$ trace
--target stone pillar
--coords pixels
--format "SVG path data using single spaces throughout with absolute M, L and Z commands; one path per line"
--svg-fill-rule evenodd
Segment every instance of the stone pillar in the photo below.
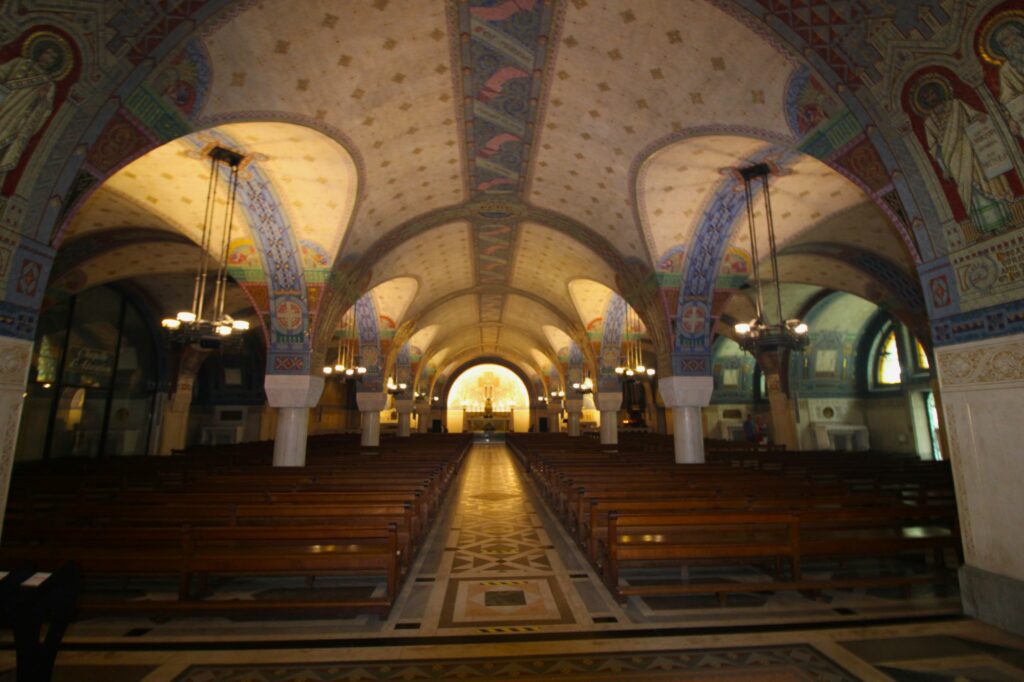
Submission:
M 557 398 L 548 403 L 547 413 L 548 417 L 548 424 L 549 432 L 553 433 L 557 433 L 561 432 L 561 407 L 560 402 Z
M 180 450 L 186 446 L 188 423 L 194 383 L 197 373 L 210 351 L 187 346 L 179 353 L 177 375 L 171 394 L 165 404 L 159 437 L 159 455 L 169 455 L 174 450 Z
M 0 336 L 0 528 L 2 523 L 7 500 L 10 480 L 17 444 L 27 378 L 34 344 L 30 341 Z
M 1024 412 L 1024 334 L 1001 337 L 936 348 L 935 354 L 949 458 L 952 466 L 965 559 L 959 577 L 964 612 L 976 618 L 1019 635 L 1024 634 L 1024 558 L 1017 529 L 1024 527 L 1024 506 L 1020 502 L 1024 489 L 1024 459 L 1021 455 L 1021 416 Z
M 701 413 L 701 408 L 709 405 L 713 387 L 713 376 L 672 376 L 659 379 L 659 391 L 666 406 L 672 409 L 673 417 L 675 462 L 680 463 L 703 463 L 705 459 L 703 444 L 704 437 Z
M 416 406 L 416 410 L 418 417 L 418 433 L 423 434 L 428 433 L 430 429 L 431 411 L 430 403 L 425 403 Z
M 567 398 L 565 401 L 565 406 L 568 413 L 568 435 L 571 437 L 578 437 L 582 434 L 580 425 L 581 421 L 583 401 L 582 398 Z
M 602 391 L 594 397 L 601 416 L 600 433 L 600 441 L 602 445 L 614 445 L 618 444 L 617 429 L 618 413 L 621 408 L 623 397 L 622 392 L 610 392 Z
M 309 409 L 317 404 L 323 391 L 324 378 L 305 375 L 280 375 L 270 374 L 265 377 L 265 389 L 270 407 L 277 408 L 276 429 L 274 444 L 273 465 L 277 467 L 304 466 L 306 457 L 306 446 L 309 416 Z
M 413 409 L 413 399 L 396 399 L 393 403 L 398 414 L 397 437 L 402 438 L 409 438 L 411 430 L 411 416 Z
M 783 445 L 788 451 L 795 451 L 799 449 L 799 443 L 792 401 L 787 394 L 781 387 L 781 379 L 779 373 L 765 374 L 767 391 L 771 411 L 774 443 Z
M 379 447 L 380 439 L 380 412 L 386 405 L 386 394 L 378 392 L 359 392 L 356 397 L 361 416 L 361 446 L 367 448 L 374 448 Z

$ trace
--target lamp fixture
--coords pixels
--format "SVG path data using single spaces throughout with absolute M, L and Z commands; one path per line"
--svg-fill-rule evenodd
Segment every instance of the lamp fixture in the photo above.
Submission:
M 742 349 L 756 355 L 764 352 L 784 350 L 801 351 L 808 345 L 808 325 L 799 319 L 784 319 L 783 315 L 779 277 L 778 258 L 768 179 L 770 168 L 766 162 L 738 169 L 744 183 L 749 235 L 751 246 L 756 315 L 748 322 L 737 323 L 734 328 L 739 338 L 739 344 Z M 751 182 L 760 178 L 764 200 L 770 261 L 773 275 L 773 283 L 777 317 L 778 322 L 768 322 L 765 309 L 763 285 L 760 276 Z
M 354 307 L 346 312 L 342 320 L 335 363 L 323 367 L 324 376 L 336 376 L 343 379 L 358 379 L 367 372 L 367 368 L 357 364 L 358 338 L 356 330 Z
M 573 382 L 571 386 L 579 395 L 593 394 L 593 383 L 590 377 L 586 376 L 582 382 Z
M 234 333 L 247 331 L 250 326 L 248 321 L 234 319 L 224 311 L 228 280 L 228 252 L 230 247 L 239 180 L 239 168 L 246 158 L 238 152 L 218 146 L 209 151 L 210 171 L 199 249 L 199 257 L 195 276 L 191 309 L 176 312 L 175 317 L 162 319 L 161 326 L 167 330 L 172 340 L 181 344 L 201 343 L 208 348 L 218 346 L 220 338 L 229 337 Z M 212 285 L 212 299 L 209 303 L 210 317 L 206 317 L 211 254 L 216 228 L 216 203 L 222 175 L 227 170 L 227 198 L 223 217 L 220 223 L 220 255 Z
M 560 399 L 565 397 L 565 392 L 563 389 L 559 388 L 550 392 L 551 399 L 552 398 Z
M 403 393 L 408 387 L 407 383 L 403 382 L 396 382 L 394 377 L 389 377 L 386 384 L 386 390 L 388 394 L 395 396 Z
M 656 372 L 655 368 L 644 366 L 642 351 L 642 333 L 644 328 L 638 314 L 631 306 L 627 305 L 624 332 L 625 341 L 624 364 L 614 368 L 615 373 L 624 380 L 637 379 L 643 379 L 654 376 Z

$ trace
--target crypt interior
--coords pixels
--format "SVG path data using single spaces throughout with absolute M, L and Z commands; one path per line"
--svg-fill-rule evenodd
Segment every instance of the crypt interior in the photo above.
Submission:
M 319 466 L 330 445 L 371 456 L 462 443 L 455 468 L 387 614 L 308 617 L 86 618 L 70 626 L 53 679 L 167 680 L 390 679 L 401 672 L 429 679 L 622 679 L 654 679 L 660 652 L 700 652 L 668 679 L 700 679 L 701 665 L 731 668 L 723 679 L 759 679 L 749 657 L 764 656 L 787 679 L 1021 679 L 1024 669 L 1024 554 L 1014 529 L 1024 526 L 1020 414 L 1024 413 L 1024 1 L 975 0 L 205 0 L 11 0 L 0 7 L 0 509 L 8 514 L 2 542 L 25 512 L 21 481 L 144 458 L 167 470 L 176 457 L 259 449 L 269 469 Z M 599 452 L 625 460 L 657 450 L 679 467 L 700 466 L 743 444 L 827 461 L 866 462 L 877 453 L 947 471 L 955 491 L 953 586 L 843 591 L 616 599 L 559 518 L 531 450 Z M 213 587 L 250 601 L 272 591 L 254 578 Z M 14 645 L 0 649 L 0 680 L 13 679 Z

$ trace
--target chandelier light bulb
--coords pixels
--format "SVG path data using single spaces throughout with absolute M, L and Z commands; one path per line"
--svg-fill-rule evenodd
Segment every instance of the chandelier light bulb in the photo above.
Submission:
M 176 318 L 179 322 L 187 323 L 191 323 L 196 321 L 197 317 L 194 312 L 186 311 L 181 311 L 177 313 Z
M 345 372 L 346 368 L 344 365 L 339 363 L 335 365 L 333 369 L 337 372 L 340 373 Z
M 620 375 L 624 373 L 625 369 L 624 367 L 619 366 L 614 369 L 615 373 Z
M 638 374 L 645 373 L 646 371 L 646 367 L 642 364 L 638 364 L 635 368 L 635 372 Z
M 352 376 L 356 373 L 354 369 L 350 367 L 345 370 L 346 377 L 347 376 Z
M 401 382 L 398 384 L 398 388 L 403 391 L 407 389 L 407 384 L 403 382 Z
M 627 376 L 631 377 L 635 375 L 635 373 L 633 369 L 627 369 L 625 372 L 626 376 Z
M 172 330 L 178 329 L 181 325 L 181 321 L 175 318 L 166 318 L 161 321 L 162 327 Z
M 647 368 L 645 373 L 649 376 L 653 376 L 657 373 L 656 372 L 655 368 Z
M 250 323 L 245 320 L 233 320 L 231 323 L 232 328 L 239 331 L 247 331 L 250 327 Z
M 741 335 L 745 335 L 751 332 L 751 327 L 749 323 L 737 323 L 734 328 L 737 333 Z
M 367 372 L 367 368 L 361 366 L 356 368 L 357 373 L 361 375 L 366 373 Z
M 324 366 L 323 368 L 323 372 L 325 375 L 329 375 L 333 373 L 333 368 L 329 366 Z
M 232 327 L 224 324 L 220 324 L 215 327 L 215 331 L 218 335 L 223 336 L 230 336 L 232 332 Z

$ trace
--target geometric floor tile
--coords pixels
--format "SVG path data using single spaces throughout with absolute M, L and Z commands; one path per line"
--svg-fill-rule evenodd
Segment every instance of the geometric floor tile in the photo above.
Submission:
M 499 680 L 589 682 L 611 680 L 637 682 L 658 681 L 771 682 L 855 682 L 859 679 L 809 645 L 790 645 L 720 649 L 664 651 L 611 655 L 595 654 L 579 655 L 504 657 L 476 660 L 470 659 L 344 663 L 325 665 L 259 666 L 224 666 L 210 665 L 192 666 L 173 682 L 335 682 L 354 680 L 373 682 L 380 680 Z

